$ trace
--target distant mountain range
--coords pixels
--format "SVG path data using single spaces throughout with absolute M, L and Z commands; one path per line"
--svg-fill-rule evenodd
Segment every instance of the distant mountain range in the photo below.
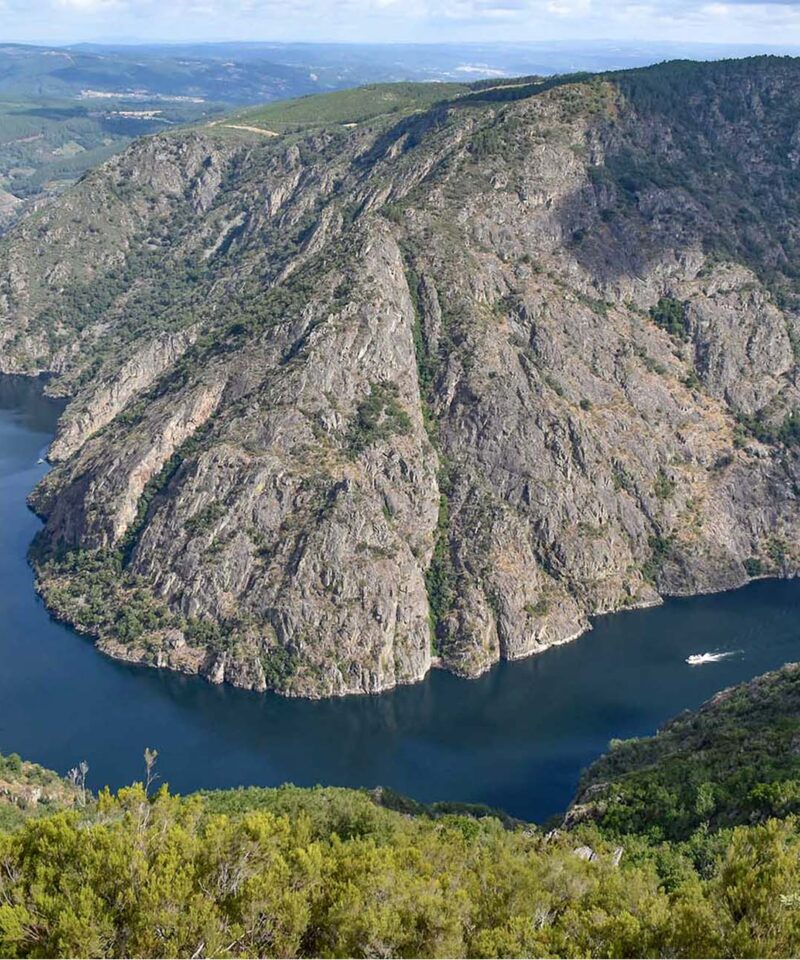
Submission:
M 50 48 L 16 45 L 0 46 L 0 93 L 18 97 L 89 98 L 100 93 L 120 95 L 138 94 L 153 97 L 187 97 L 208 101 L 232 103 L 251 103 L 296 96 L 333 88 L 342 83 L 319 81 L 306 66 L 296 66 L 275 62 L 265 56 L 241 58 L 176 51 L 169 48 Z
M 81 44 L 70 47 L 45 47 L 11 44 L 0 46 L 0 94 L 34 97 L 72 97 L 85 95 L 86 90 L 118 94 L 137 91 L 151 95 L 193 97 L 216 102 L 242 104 L 263 102 L 369 83 L 411 80 L 459 80 L 589 70 L 626 69 L 675 58 L 714 59 L 764 52 L 762 48 L 710 44 L 626 43 L 602 41 L 578 43 L 470 44 L 384 44 L 238 43 L 110 45 Z M 800 43 L 793 48 L 772 52 L 799 53 Z

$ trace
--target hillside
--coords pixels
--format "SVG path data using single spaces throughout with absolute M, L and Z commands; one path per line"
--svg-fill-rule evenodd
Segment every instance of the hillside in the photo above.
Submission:
M 223 108 L 214 104 L 140 98 L 134 101 L 104 97 L 87 101 L 20 98 L 0 100 L 0 191 L 0 227 L 18 213 L 22 202 L 56 192 L 71 184 L 87 171 L 121 150 L 135 138 L 220 112 Z
M 53 612 L 90 634 L 113 656 L 302 697 L 376 691 L 420 679 L 433 664 L 473 677 L 503 658 L 525 657 L 584 632 L 592 614 L 658 603 L 661 596 L 727 589 L 760 575 L 794 575 L 798 569 L 797 439 L 799 60 L 758 58 L 709 64 L 677 63 L 626 73 L 482 85 L 430 105 L 430 94 L 387 110 L 379 87 L 348 114 L 339 101 L 284 106 L 269 121 L 213 126 L 142 140 L 92 173 L 57 202 L 21 220 L 0 250 L 0 361 L 5 372 L 53 372 L 49 390 L 72 397 L 50 453 L 56 465 L 31 500 L 47 523 L 34 551 L 40 589 Z
M 272 62 L 269 58 L 241 63 L 231 59 L 203 56 L 201 52 L 181 56 L 167 48 L 74 49 L 0 43 L 0 229 L 14 220 L 24 208 L 24 202 L 57 192 L 123 148 L 135 138 L 220 113 L 224 104 L 235 105 L 306 94 L 340 85 L 314 82 L 304 68 Z
M 337 93 L 312 96 L 267 105 L 234 114 L 232 122 L 267 128 L 280 133 L 296 132 L 347 124 L 356 124 L 388 117 L 397 120 L 412 113 L 428 108 L 444 99 L 458 97 L 469 92 L 469 86 L 455 83 L 396 83 L 368 85 Z
M 4 756 L 0 754 L 0 830 L 9 830 L 22 824 L 26 819 L 76 807 L 86 797 L 78 785 L 37 764 L 25 761 L 15 754 Z
M 263 102 L 289 100 L 289 110 L 303 113 L 319 91 L 336 91 L 369 81 L 421 75 L 434 78 L 443 73 L 434 50 L 428 51 L 429 67 L 392 65 L 359 48 L 249 44 L 124 47 L 45 47 L 0 43 L 0 230 L 17 218 L 28 204 L 60 191 L 89 170 L 120 151 L 135 138 L 209 118 L 243 105 Z M 458 84 L 447 84 L 428 100 L 440 99 L 446 89 L 455 94 Z M 370 87 L 355 96 L 375 100 Z M 385 89 L 398 91 L 415 85 L 393 84 Z M 334 95 L 325 102 L 334 105 L 341 100 Z
M 606 831 L 635 832 L 676 840 L 685 839 L 705 824 L 713 829 L 760 821 L 771 816 L 787 817 L 800 811 L 800 665 L 788 665 L 783 669 L 718 694 L 698 711 L 681 715 L 664 726 L 655 737 L 613 743 L 611 751 L 590 767 L 583 776 L 576 801 L 569 814 L 569 821 L 596 820 Z
M 546 833 L 528 824 L 506 830 L 496 818 L 408 816 L 381 808 L 364 792 L 325 788 L 221 791 L 181 798 L 137 784 L 114 796 L 104 791 L 82 808 L 27 820 L 13 831 L 0 830 L 0 952 L 3 956 L 278 957 L 482 957 L 795 956 L 800 948 L 796 919 L 798 835 L 793 821 L 775 821 L 726 833 L 713 842 L 699 835 L 694 845 L 647 847 L 635 837 L 609 841 L 592 826 Z

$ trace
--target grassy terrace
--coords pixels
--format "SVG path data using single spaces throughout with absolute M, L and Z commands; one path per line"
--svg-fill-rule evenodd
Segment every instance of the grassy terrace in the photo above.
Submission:
M 407 83 L 373 84 L 353 89 L 277 102 L 231 114 L 220 126 L 261 129 L 275 133 L 281 133 L 362 123 L 385 117 L 400 118 L 419 110 L 423 110 L 438 102 L 458 97 L 468 92 L 470 86 L 454 83 Z

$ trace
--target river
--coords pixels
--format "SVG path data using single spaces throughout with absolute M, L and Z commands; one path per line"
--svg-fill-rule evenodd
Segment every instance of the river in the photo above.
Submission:
M 25 552 L 40 523 L 24 504 L 26 496 L 48 468 L 37 460 L 45 454 L 60 408 L 42 397 L 36 383 L 0 376 L 0 753 L 14 752 L 62 772 L 85 758 L 92 786 L 120 786 L 142 776 L 144 747 L 158 748 L 160 775 L 174 790 L 293 783 L 300 785 L 387 786 L 423 801 L 452 800 L 488 803 L 525 819 L 542 820 L 566 808 L 582 768 L 605 749 L 610 739 L 650 734 L 671 715 L 696 706 L 722 688 L 800 658 L 800 582 L 761 581 L 727 594 L 671 600 L 659 608 L 597 618 L 593 630 L 578 640 L 525 661 L 501 664 L 477 681 L 466 681 L 436 670 L 422 683 L 381 695 L 310 702 L 213 686 L 202 680 L 115 662 L 96 651 L 90 641 L 51 619 L 35 593 Z M 695 667 L 685 664 L 686 655 L 716 648 L 739 652 L 722 662 Z

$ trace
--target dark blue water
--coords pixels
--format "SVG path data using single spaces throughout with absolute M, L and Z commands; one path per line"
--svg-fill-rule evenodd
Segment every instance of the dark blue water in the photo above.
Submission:
M 423 683 L 378 696 L 319 702 L 296 701 L 211 686 L 203 681 L 117 663 L 98 653 L 89 641 L 51 620 L 35 594 L 25 553 L 39 522 L 25 507 L 25 497 L 47 468 L 36 462 L 46 449 L 58 411 L 27 382 L 0 377 L 0 752 L 15 752 L 63 772 L 83 758 L 89 762 L 92 785 L 117 787 L 141 776 L 144 747 L 158 748 L 160 774 L 178 791 L 245 784 L 273 785 L 289 781 L 303 785 L 389 786 L 424 801 L 446 799 L 489 803 L 524 818 L 540 820 L 564 808 L 571 798 L 580 770 L 605 749 L 610 738 L 648 734 L 681 709 L 697 706 L 716 691 L 800 657 L 800 582 L 763 581 L 729 594 L 670 601 L 664 607 L 597 619 L 594 630 L 579 640 L 526 661 L 501 665 L 477 681 L 463 681 L 436 670 Z M 742 651 L 728 660 L 694 669 L 683 662 L 687 654 L 718 648 Z

